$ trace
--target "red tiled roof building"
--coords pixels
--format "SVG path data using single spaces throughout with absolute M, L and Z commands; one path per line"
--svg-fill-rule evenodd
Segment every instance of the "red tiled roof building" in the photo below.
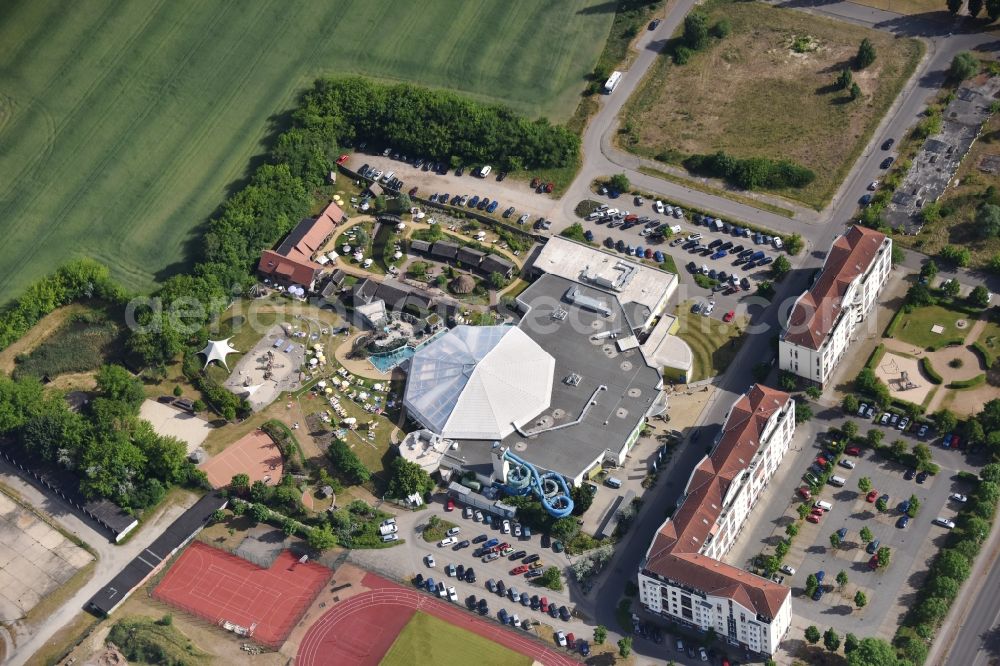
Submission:
M 649 611 L 702 630 L 714 629 L 718 636 L 761 654 L 772 655 L 791 623 L 791 589 L 721 561 L 738 536 L 756 502 L 789 447 L 794 432 L 795 406 L 789 394 L 760 385 L 754 385 L 734 403 L 713 449 L 693 471 L 677 510 L 661 525 L 648 550 L 638 576 L 641 602 Z

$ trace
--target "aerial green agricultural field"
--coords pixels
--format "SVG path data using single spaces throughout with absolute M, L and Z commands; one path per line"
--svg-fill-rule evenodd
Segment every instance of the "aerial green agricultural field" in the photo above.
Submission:
M 0 230 L 0 303 L 19 293 L 26 284 L 73 256 L 86 255 L 108 263 L 124 285 L 141 290 L 182 267 L 197 249 L 196 229 L 224 199 L 228 188 L 243 177 L 282 113 L 292 108 L 296 94 L 320 74 L 353 73 L 458 90 L 483 100 L 503 102 L 522 112 L 564 122 L 571 114 L 610 29 L 615 10 L 592 0 L 578 0 L 551 5 L 526 0 L 471 2 L 450 0 L 416 3 L 384 3 L 355 0 L 290 2 L 264 0 L 252 3 L 173 1 L 125 2 L 82 0 L 71 7 L 55 0 L 16 0 L 0 3 Z

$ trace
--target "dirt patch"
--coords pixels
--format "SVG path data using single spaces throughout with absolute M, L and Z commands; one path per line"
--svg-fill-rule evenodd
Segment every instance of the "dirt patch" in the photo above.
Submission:
M 627 107 L 620 140 L 624 147 L 644 156 L 678 163 L 684 155 L 710 153 L 721 150 L 740 158 L 759 157 L 791 160 L 815 171 L 816 181 L 802 189 L 776 192 L 819 208 L 829 199 L 914 67 L 923 49 L 915 40 L 896 39 L 888 34 L 796 11 L 772 7 L 764 3 L 733 3 L 711 0 L 703 6 L 713 23 L 725 15 L 732 23 L 732 33 L 722 40 L 713 39 L 708 48 L 693 55 L 687 65 L 672 65 L 669 54 L 661 57 Z M 850 63 L 865 36 L 874 43 L 878 56 L 872 67 L 853 74 L 864 98 L 851 102 L 847 93 L 834 87 L 835 76 Z
M 164 436 L 172 436 L 186 443 L 188 453 L 192 452 L 201 445 L 213 429 L 210 423 L 194 415 L 151 400 L 145 400 L 140 409 L 140 417 L 150 422 L 157 433 Z
M 248 475 L 251 483 L 261 480 L 270 485 L 276 485 L 283 477 L 283 462 L 279 449 L 269 435 L 259 430 L 247 434 L 229 446 L 222 452 L 200 466 L 205 473 L 210 483 L 216 488 L 227 486 L 235 474 L 244 473 Z

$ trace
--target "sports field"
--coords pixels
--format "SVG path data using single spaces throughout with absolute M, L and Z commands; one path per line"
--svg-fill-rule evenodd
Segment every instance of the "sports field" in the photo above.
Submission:
M 416 658 L 418 662 L 445 666 L 475 663 L 479 666 L 529 666 L 532 662 L 531 658 L 430 615 L 418 612 L 409 621 L 382 660 L 382 666 L 410 666 Z
M 574 112 L 584 80 L 602 49 L 613 18 L 613 2 L 574 0 L 552 4 L 523 0 L 445 1 L 397 3 L 343 0 L 229 2 L 80 0 L 70 10 L 58 0 L 10 0 L 0 3 L 0 229 L 0 302 L 71 256 L 90 256 L 108 263 L 127 286 L 147 290 L 154 281 L 182 268 L 199 243 L 197 228 L 225 198 L 227 187 L 244 177 L 276 115 L 293 107 L 296 94 L 320 74 L 353 73 L 455 89 L 485 100 L 502 101 L 531 116 L 546 115 L 561 123 Z

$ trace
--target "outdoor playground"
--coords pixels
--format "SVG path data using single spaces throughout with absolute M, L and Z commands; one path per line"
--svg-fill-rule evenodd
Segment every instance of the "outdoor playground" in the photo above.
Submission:
M 530 664 L 532 660 L 551 666 L 577 664 L 575 660 L 545 645 L 531 636 L 501 627 L 495 622 L 479 618 L 465 610 L 414 589 L 400 586 L 373 574 L 363 573 L 355 595 L 340 601 L 311 626 L 300 644 L 296 660 L 297 666 L 318 666 L 328 664 L 343 666 L 374 666 L 378 664 L 411 664 L 419 653 L 422 662 L 448 665 L 474 662 L 492 666 Z
M 302 563 L 291 551 L 282 551 L 266 570 L 238 557 L 196 541 L 189 546 L 171 567 L 152 594 L 155 598 L 268 647 L 279 648 L 331 576 L 331 571 L 323 566 L 309 562 Z

